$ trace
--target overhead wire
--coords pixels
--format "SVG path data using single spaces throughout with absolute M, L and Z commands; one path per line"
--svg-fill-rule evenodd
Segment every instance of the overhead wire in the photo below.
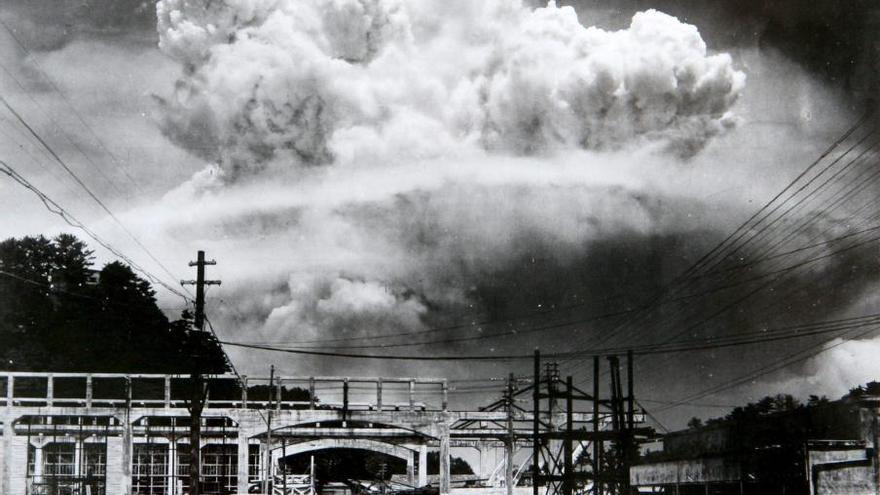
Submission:
M 58 203 L 26 179 L 5 161 L 0 160 L 0 172 L 11 178 L 20 185 L 29 190 L 38 197 L 48 211 L 58 216 L 67 224 L 82 231 L 93 240 L 117 257 L 121 259 L 152 282 L 160 285 L 170 292 L 189 302 L 190 298 L 185 294 L 162 280 L 141 266 L 102 238 Z
M 75 181 L 110 217 L 154 262 L 173 280 L 176 279 L 171 272 L 123 223 L 110 209 L 78 176 L 54 150 L 27 122 L 8 102 L 1 94 L 0 101 L 16 118 L 43 147 L 47 150 L 54 159 Z
M 816 188 L 811 194 L 813 194 L 829 183 L 835 178 L 839 177 L 841 175 L 836 173 L 833 177 L 825 181 L 821 186 Z M 837 157 L 832 163 L 838 163 L 845 156 L 854 149 L 855 149 L 855 145 L 849 148 L 846 152 Z M 831 166 L 827 166 L 821 170 L 821 173 L 809 180 L 810 183 L 814 182 L 819 175 L 829 170 Z M 847 168 L 860 159 L 864 154 L 864 152 L 858 156 L 850 161 L 846 166 Z M 862 142 L 869 136 L 874 132 L 873 128 L 870 133 L 863 137 L 859 142 Z M 821 161 L 817 160 L 807 169 L 810 169 L 817 165 Z M 792 188 L 795 181 L 794 181 L 782 191 L 784 191 Z M 739 241 L 744 237 L 740 235 L 735 238 L 735 242 Z M 790 208 L 786 210 L 785 209 L 784 214 L 790 213 L 794 208 Z M 782 205 L 778 205 L 770 211 L 775 211 L 779 209 Z M 844 141 L 841 139 L 836 142 L 834 146 L 836 146 Z M 807 175 L 803 173 L 798 176 L 798 178 L 804 177 Z M 753 219 L 758 218 L 759 215 L 754 215 L 750 218 Z M 793 195 L 786 199 L 786 201 L 790 200 L 795 196 Z M 766 215 L 758 220 L 763 220 L 768 217 Z M 806 188 L 801 187 L 797 191 L 802 191 Z M 782 197 L 782 194 L 777 194 L 776 198 Z M 694 270 L 690 270 L 690 273 L 692 273 L 691 278 L 693 278 L 693 274 Z M 724 259 L 728 256 L 720 256 L 720 259 Z M 728 238 L 733 239 L 735 237 L 728 236 Z M 617 330 L 618 330 L 622 327 L 618 325 Z M 848 132 L 844 137 L 852 133 Z M 752 238 L 750 238 L 745 240 L 747 242 Z M 850 131 L 854 131 L 854 128 L 851 128 Z M 604 341 L 608 340 L 607 335 Z M 827 152 L 822 156 L 827 156 Z M 772 204 L 772 201 L 767 204 L 769 205 Z M 653 304 L 657 304 L 656 299 Z M 714 252 L 718 252 L 717 248 Z M 829 150 L 834 148 L 832 146 Z M 803 201 L 799 202 L 803 204 Z M 746 223 L 742 224 L 746 226 Z M 687 278 L 683 280 L 687 281 Z M 765 204 L 765 209 L 767 206 Z M 710 259 L 705 257 L 704 257 L 706 259 Z M 624 321 L 624 326 L 626 323 Z
M 42 78 L 50 87 L 61 98 L 77 119 L 92 137 L 105 154 L 110 157 L 113 162 L 135 189 L 139 190 L 138 184 L 130 174 L 126 168 L 116 156 L 107 146 L 98 134 L 85 119 L 67 95 L 58 86 L 55 81 L 51 78 L 21 39 L 16 35 L 14 30 L 0 17 L 0 24 L 26 56 Z M 111 185 L 119 190 L 113 182 L 104 173 L 98 165 L 80 148 L 78 144 L 68 136 L 67 138 L 78 150 Z M 30 95 L 17 78 L 4 66 L 3 70 L 14 79 L 26 94 Z
M 752 224 L 757 225 L 776 211 L 795 195 L 790 196 L 775 206 L 773 205 L 797 185 L 798 181 L 806 177 L 827 157 L 867 122 L 871 113 L 866 112 L 860 119 L 832 144 L 778 193 L 725 238 L 663 288 L 652 300 L 647 306 L 651 307 L 664 299 L 667 295 L 683 285 L 687 285 L 693 276 L 697 272 L 708 262 L 717 258 L 724 259 L 728 254 L 721 254 L 729 250 L 728 243 L 738 243 L 750 229 Z M 629 319 L 617 325 L 609 331 L 603 333 L 603 338 L 598 344 L 608 340 L 622 329 L 632 325 L 635 320 Z M 832 165 L 837 163 L 855 149 L 861 143 L 876 131 L 876 125 L 856 143 L 852 145 L 833 161 Z M 635 315 L 636 319 L 646 317 L 646 313 Z M 826 172 L 830 166 L 826 166 L 819 174 Z M 796 192 L 803 190 L 801 186 Z
M 576 356 L 620 355 L 630 351 L 637 355 L 645 355 L 705 350 L 734 346 L 755 344 L 816 335 L 848 329 L 859 328 L 880 324 L 880 313 L 857 317 L 813 323 L 757 332 L 748 335 L 726 336 L 713 339 L 702 339 L 679 342 L 663 347 L 652 344 L 641 346 L 544 353 L 542 355 L 549 358 Z M 231 341 L 219 341 L 224 345 L 259 350 L 306 355 L 361 359 L 377 359 L 423 361 L 477 361 L 533 359 L 534 354 L 510 355 L 452 355 L 448 356 L 420 355 L 366 354 L 297 348 L 283 348 L 270 346 L 249 344 Z

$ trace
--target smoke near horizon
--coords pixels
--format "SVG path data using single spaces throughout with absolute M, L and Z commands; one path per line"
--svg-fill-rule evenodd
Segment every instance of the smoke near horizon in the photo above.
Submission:
M 83 105 L 97 106 L 127 78 L 146 81 L 143 91 L 119 96 L 119 105 L 136 109 L 154 134 L 127 136 L 149 150 L 160 138 L 166 150 L 137 170 L 162 197 L 132 194 L 120 217 L 165 260 L 185 260 L 198 248 L 220 262 L 209 274 L 224 281 L 209 294 L 211 319 L 228 340 L 314 344 L 316 340 L 363 353 L 522 354 L 539 345 L 545 352 L 603 345 L 661 341 L 746 294 L 752 286 L 735 287 L 697 304 L 663 307 L 628 333 L 611 334 L 617 320 L 592 321 L 593 316 L 637 308 L 769 199 L 858 117 L 850 108 L 855 99 L 788 50 L 726 39 L 720 26 L 649 9 L 622 7 L 609 21 L 593 6 L 530 5 L 517 1 L 269 0 L 161 1 L 156 4 L 159 52 L 132 57 L 122 48 L 111 51 L 119 72 L 107 81 L 93 74 Z M 723 313 L 694 335 L 719 336 L 878 310 L 867 296 L 879 277 L 862 250 L 820 262 L 785 279 L 786 300 L 774 307 L 776 292 L 762 293 L 742 309 Z M 647 387 L 663 383 L 672 397 L 735 376 L 743 361 L 768 362 L 776 350 L 768 347 L 671 361 L 642 379 Z M 288 361 L 287 373 L 433 374 L 459 378 L 505 374 L 509 364 L 462 367 L 299 359 Z M 93 52 L 102 50 L 103 21 L 72 16 L 78 28 L 42 45 L 48 52 L 35 55 L 48 70 L 84 71 Z M 790 370 L 800 382 L 760 383 L 745 390 L 839 388 L 844 379 L 825 370 L 846 365 L 846 355 L 836 352 Z M 792 247 L 829 239 L 858 228 L 845 207 L 826 214 L 788 243 Z M 235 361 L 246 370 L 263 370 L 268 355 L 234 350 Z M 478 337 L 506 331 L 505 337 L 407 348 L 417 342 Z M 369 340 L 373 336 L 447 328 L 453 329 L 409 337 Z M 750 274 L 763 277 L 781 264 L 757 265 Z M 124 2 L 118 9 L 153 7 L 152 2 Z M 32 7 L 18 1 L 10 10 L 22 15 Z M 756 245 L 742 257 L 757 256 L 768 245 Z M 111 120 L 105 126 L 111 133 L 123 127 Z
M 514 1 L 405 4 L 391 1 L 213 3 L 210 7 L 171 0 L 158 3 L 161 48 L 184 66 L 173 97 L 164 102 L 166 136 L 200 156 L 216 161 L 219 168 L 189 184 L 193 193 L 211 195 L 209 211 L 223 220 L 180 227 L 190 232 L 193 227 L 287 240 L 290 258 L 279 265 L 285 301 L 272 300 L 261 310 L 260 334 L 272 341 L 367 335 L 420 329 L 452 312 L 506 314 L 516 305 L 537 297 L 552 305 L 589 297 L 582 280 L 555 291 L 549 286 L 558 273 L 585 265 L 593 245 L 630 241 L 638 251 L 638 240 L 685 234 L 678 213 L 667 213 L 645 177 L 674 169 L 736 123 L 730 109 L 743 90 L 745 77 L 726 54 L 710 54 L 695 28 L 654 10 L 636 14 L 629 29 L 613 32 L 581 26 L 573 9 L 552 5 L 532 10 Z M 546 279 L 517 280 L 518 265 L 539 255 Z M 653 169 L 628 163 L 640 153 Z M 684 206 L 692 200 L 671 195 L 663 200 Z M 519 298 L 507 292 L 514 286 L 528 295 Z

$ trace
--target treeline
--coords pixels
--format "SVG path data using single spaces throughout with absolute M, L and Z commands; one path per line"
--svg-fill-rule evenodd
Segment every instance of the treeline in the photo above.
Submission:
M 805 403 L 790 394 L 776 394 L 778 395 L 766 396 L 759 400 L 735 407 L 725 416 L 713 418 L 704 421 L 693 416 L 686 425 L 691 429 L 734 422 L 746 422 L 781 413 L 803 411 L 830 404 L 830 400 L 825 396 L 810 395 Z M 873 381 L 851 389 L 839 400 L 844 401 L 855 400 L 867 396 L 880 396 L 880 382 Z
M 96 270 L 93 261 L 93 251 L 75 236 L 63 234 L 51 239 L 41 236 L 5 239 L 0 245 L 0 369 L 14 371 L 157 373 L 186 373 L 191 371 L 194 354 L 200 355 L 204 372 L 221 373 L 228 371 L 220 344 L 211 335 L 198 335 L 193 331 L 190 313 L 183 311 L 178 319 L 170 321 L 157 305 L 154 291 L 149 283 L 138 275 L 125 263 L 111 262 Z

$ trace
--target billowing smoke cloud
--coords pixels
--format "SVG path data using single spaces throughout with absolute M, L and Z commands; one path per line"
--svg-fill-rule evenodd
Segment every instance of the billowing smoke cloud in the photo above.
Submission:
M 874 381 L 880 381 L 880 367 L 873 358 L 880 349 L 880 343 L 876 340 L 845 340 L 837 338 L 826 344 L 826 350 L 810 360 L 803 366 L 802 375 L 771 382 L 765 386 L 769 390 L 777 390 L 781 393 L 788 393 L 803 399 L 810 395 L 825 396 L 831 399 L 839 398 L 855 387 Z
M 150 229 L 210 251 L 223 261 L 225 301 L 213 311 L 226 320 L 226 335 L 245 340 L 291 341 L 396 333 L 465 322 L 474 325 L 454 336 L 478 334 L 490 322 L 549 309 L 574 308 L 560 313 L 575 318 L 638 306 L 769 197 L 834 135 L 848 116 L 820 98 L 823 90 L 787 62 L 748 58 L 735 63 L 730 55 L 711 53 L 696 28 L 657 11 L 639 12 L 625 29 L 611 32 L 581 24 L 572 9 L 553 5 L 531 10 L 515 0 L 442 2 L 242 0 L 210 3 L 164 0 L 158 4 L 161 49 L 182 63 L 183 71 L 174 93 L 162 101 L 162 126 L 167 136 L 196 155 L 216 163 L 165 197 L 160 208 L 130 215 Z M 815 318 L 859 293 L 874 272 L 862 274 L 848 292 L 846 268 L 859 262 L 855 253 L 792 278 L 786 303 L 799 320 Z M 584 336 L 566 328 L 566 333 L 524 334 L 521 338 L 480 342 L 480 351 L 517 350 L 536 344 L 552 348 L 582 346 Z M 782 325 L 786 312 L 733 312 L 715 320 L 711 334 Z M 725 292 L 712 304 L 672 306 L 695 321 L 752 289 L 745 285 Z M 745 77 L 738 63 L 759 74 L 761 89 L 744 109 Z M 811 242 L 837 230 L 834 215 L 793 241 Z M 793 118 L 775 127 L 737 126 L 738 122 Z M 645 338 L 677 329 L 646 325 Z M 494 326 L 517 330 L 535 323 L 534 319 Z M 824 116 L 821 125 L 800 116 L 807 110 Z M 778 267 L 770 263 L 754 269 L 755 274 Z
M 532 11 L 513 1 L 415 5 L 391 1 L 296 2 L 282 1 L 200 3 L 170 0 L 159 3 L 160 47 L 183 63 L 187 72 L 167 108 L 166 133 L 184 145 L 234 171 L 257 169 L 271 161 L 289 166 L 362 161 L 364 153 L 403 158 L 430 156 L 446 148 L 471 144 L 490 150 L 530 154 L 561 148 L 616 149 L 640 141 L 655 142 L 681 155 L 691 155 L 733 122 L 728 112 L 742 90 L 744 78 L 726 54 L 710 55 L 696 28 L 653 10 L 635 15 L 629 29 L 613 32 L 581 26 L 573 9 L 550 6 Z

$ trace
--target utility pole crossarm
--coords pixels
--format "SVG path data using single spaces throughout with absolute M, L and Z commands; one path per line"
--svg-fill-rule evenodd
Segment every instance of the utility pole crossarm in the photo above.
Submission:
M 197 254 L 197 261 L 188 263 L 190 267 L 197 266 L 197 280 L 181 281 L 181 285 L 196 285 L 196 293 L 194 323 L 194 329 L 191 340 L 193 347 L 193 370 L 191 376 L 192 395 L 191 400 L 190 414 L 191 418 L 190 431 L 190 495 L 200 495 L 200 460 L 201 416 L 207 394 L 207 386 L 203 383 L 202 356 L 202 338 L 204 330 L 205 316 L 205 285 L 221 285 L 220 280 L 205 280 L 205 265 L 217 265 L 215 260 L 205 261 L 205 252 L 200 250 Z

